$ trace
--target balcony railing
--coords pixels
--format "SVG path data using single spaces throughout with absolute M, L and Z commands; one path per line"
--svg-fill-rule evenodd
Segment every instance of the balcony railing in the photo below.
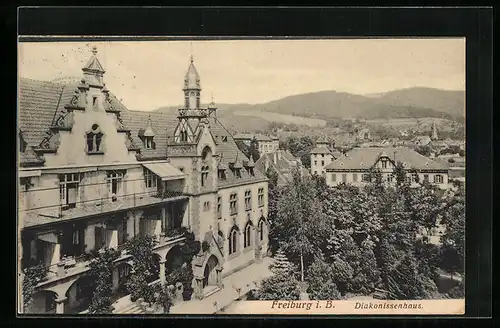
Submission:
M 157 190 L 159 191 L 154 191 L 149 193 L 149 196 L 156 198 L 165 199 L 179 197 L 186 195 L 181 191 L 177 191 L 163 190 Z

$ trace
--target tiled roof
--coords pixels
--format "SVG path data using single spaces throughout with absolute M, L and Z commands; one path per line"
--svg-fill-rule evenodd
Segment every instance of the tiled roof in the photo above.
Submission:
M 265 173 L 266 161 L 268 161 L 270 167 L 272 167 L 278 174 L 278 185 L 286 184 L 291 181 L 292 176 L 291 174 L 294 167 L 293 163 L 300 165 L 299 160 L 290 153 L 286 151 L 280 150 L 277 152 L 273 153 L 268 153 L 264 154 L 257 160 L 256 164 L 256 168 L 261 172 Z M 281 157 L 276 157 L 276 162 L 274 159 L 275 153 L 277 156 L 279 152 L 281 153 Z
M 36 162 L 40 163 L 41 159 L 32 150 L 37 147 L 45 137 L 58 116 L 63 113 L 65 105 L 69 104 L 77 89 L 76 84 L 69 84 L 65 85 L 52 82 L 35 80 L 24 78 L 20 78 L 19 83 L 19 128 L 22 132 L 24 140 L 27 144 L 27 154 L 20 154 L 20 164 L 30 164 Z M 110 94 L 111 103 L 116 110 L 124 111 L 128 110 L 117 99 L 116 97 Z
M 271 141 L 273 140 L 269 137 L 265 135 L 257 135 L 254 137 L 258 140 L 256 141 Z
M 251 140 L 255 137 L 251 134 L 235 134 L 234 137 L 234 139 L 239 140 Z
M 331 154 L 330 150 L 329 150 L 325 147 L 317 147 L 310 151 L 312 152 L 309 153 L 314 154 Z
M 447 166 L 432 160 L 406 147 L 391 147 L 387 148 L 355 148 L 347 153 L 346 155 L 340 157 L 325 167 L 325 169 L 329 170 L 333 169 L 338 170 L 361 169 L 367 169 L 373 166 L 376 162 L 381 154 L 384 153 L 393 161 L 398 162 L 402 162 L 408 168 L 427 170 L 447 170 Z

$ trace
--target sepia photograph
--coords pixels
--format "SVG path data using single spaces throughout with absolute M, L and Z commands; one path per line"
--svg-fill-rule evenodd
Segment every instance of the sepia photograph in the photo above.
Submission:
M 18 313 L 24 315 L 104 315 L 365 314 L 465 314 L 465 301 L 466 43 L 465 38 L 239 39 L 116 40 L 54 39 L 18 41 L 17 184 L 17 249 Z

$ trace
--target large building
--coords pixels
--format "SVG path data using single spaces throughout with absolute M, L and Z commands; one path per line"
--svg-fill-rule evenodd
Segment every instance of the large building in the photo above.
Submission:
M 217 118 L 215 103 L 205 108 L 200 103 L 200 79 L 192 58 L 185 76 L 182 91 L 184 102 L 177 115 L 127 110 L 108 90 L 103 79 L 105 72 L 94 49 L 90 59 L 83 69 L 83 77 L 78 84 L 62 84 L 24 79 L 19 81 L 19 250 L 20 270 L 35 264 L 43 264 L 48 270 L 47 276 L 36 288 L 28 313 L 78 313 L 88 306 L 92 292 L 87 287 L 89 266 L 83 254 L 106 247 L 122 249 L 126 241 L 138 235 L 156 236 L 159 242 L 154 251 L 159 274 L 153 280 L 165 281 L 166 275 L 183 263 L 179 247 L 185 240 L 185 230 L 193 232 L 196 239 L 207 245 L 192 261 L 194 296 L 199 298 L 220 288 L 224 277 L 260 261 L 267 251 L 267 196 L 268 180 L 238 148 L 233 138 Z M 133 268 L 128 255 L 124 251 L 114 267 L 113 286 L 116 295 L 126 294 L 125 283 Z
M 355 148 L 326 166 L 326 181 L 328 185 L 335 186 L 342 183 L 349 184 L 356 186 L 362 186 L 370 181 L 370 170 L 374 168 L 378 168 L 382 174 L 383 181 L 388 184 L 393 184 L 396 182 L 393 174 L 396 163 L 400 162 L 407 171 L 407 179 L 415 186 L 420 182 L 427 181 L 443 189 L 448 188 L 448 167 L 442 163 L 437 162 L 418 153 L 406 147 L 398 147 L 394 148 Z

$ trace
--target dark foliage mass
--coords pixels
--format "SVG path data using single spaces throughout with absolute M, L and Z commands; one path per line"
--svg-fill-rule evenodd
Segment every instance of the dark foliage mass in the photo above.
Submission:
M 382 184 L 380 172 L 374 171 L 370 173 L 371 183 L 362 188 L 345 185 L 329 188 L 322 177 L 302 177 L 295 171 L 293 182 L 283 187 L 271 187 L 269 195 L 270 248 L 282 258 L 290 259 L 292 275 L 289 270 L 278 272 L 276 276 L 265 281 L 259 291 L 260 299 L 271 299 L 275 297 L 298 298 L 294 291 L 301 281 L 307 283 L 307 291 L 312 299 L 339 299 L 353 294 L 370 295 L 377 287 L 386 290 L 390 299 L 425 299 L 449 297 L 458 297 L 464 293 L 460 285 L 449 291 L 449 295 L 440 294 L 437 287 L 440 277 L 439 268 L 451 274 L 464 274 L 464 253 L 465 201 L 463 186 L 456 191 L 444 191 L 424 182 L 417 188 L 411 188 L 402 165 L 398 163 L 395 169 L 396 185 L 388 188 Z M 430 242 L 429 236 L 437 227 L 444 228 L 440 246 Z

